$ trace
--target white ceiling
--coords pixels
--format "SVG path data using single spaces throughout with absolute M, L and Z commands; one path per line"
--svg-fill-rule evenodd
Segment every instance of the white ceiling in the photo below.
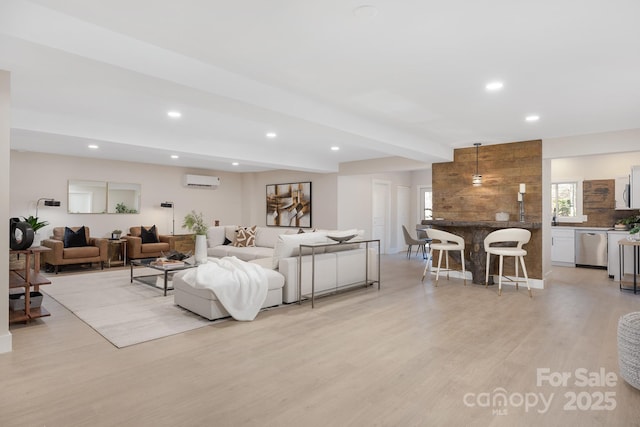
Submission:
M 427 163 L 452 160 L 452 148 L 467 146 L 602 132 L 640 128 L 640 0 L 527 1 L 513 0 L 376 0 L 369 3 L 351 0 L 107 0 L 1 0 L 0 5 L 0 68 L 12 72 L 12 148 L 16 149 L 147 162 L 240 172 L 279 169 L 336 172 L 342 162 L 397 156 Z M 504 89 L 494 93 L 485 91 L 486 82 L 503 80 Z M 168 110 L 182 111 L 182 119 L 169 119 Z M 537 123 L 524 122 L 530 113 L 541 116 Z M 376 6 L 357 13 L 356 8 L 364 4 Z M 277 139 L 264 138 L 269 130 L 278 133 Z M 99 144 L 98 150 L 88 150 L 88 143 Z

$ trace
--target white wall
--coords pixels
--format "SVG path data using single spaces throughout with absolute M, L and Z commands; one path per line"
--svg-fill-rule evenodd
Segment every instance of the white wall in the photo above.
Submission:
M 391 191 L 390 206 L 391 217 L 389 223 L 390 230 L 389 241 L 391 245 L 388 253 L 395 253 L 401 250 L 394 245 L 398 240 L 402 241 L 400 221 L 397 217 L 397 188 L 401 186 L 408 187 L 412 186 L 411 172 L 397 172 L 391 173 L 338 176 L 338 229 L 345 229 L 356 228 L 365 230 L 365 236 L 369 238 L 372 234 L 372 202 L 373 180 L 380 180 L 390 182 Z
M 626 176 L 630 174 L 631 166 L 636 165 L 640 165 L 640 151 L 636 152 L 628 153 L 604 154 L 556 159 L 551 159 L 551 177 L 552 181 L 557 179 L 570 178 L 581 178 L 585 180 L 590 180 L 613 179 L 617 177 Z M 636 148 L 640 148 L 640 139 L 637 144 Z
M 632 129 L 619 131 L 554 138 L 547 138 L 543 140 L 543 158 L 550 159 L 591 155 L 633 152 L 637 152 L 640 145 L 640 129 Z
M 0 70 L 0 218 L 5 218 L 5 226 L 0 228 L 0 240 L 5 242 L 6 246 L 2 246 L 4 255 L 0 254 L 0 277 L 4 278 L 0 282 L 0 297 L 3 301 L 0 305 L 0 353 L 5 353 L 12 350 L 12 338 L 8 328 L 8 293 L 9 291 L 7 278 L 9 277 L 9 251 L 7 242 L 9 241 L 9 232 L 8 225 L 10 198 L 9 190 L 11 185 L 9 172 L 10 154 L 10 73 L 6 71 Z
M 332 173 L 326 174 L 280 170 L 276 171 L 243 174 L 243 194 L 245 206 L 240 217 L 242 222 L 237 225 L 253 225 L 266 226 L 266 185 L 299 182 L 311 182 L 311 201 L 312 213 L 311 224 L 313 228 L 336 229 L 338 225 L 337 217 L 337 175 Z
M 157 224 L 160 234 L 171 234 L 172 209 L 160 208 L 160 202 L 173 201 L 175 205 L 176 235 L 186 231 L 181 228 L 183 217 L 192 209 L 202 213 L 209 225 L 217 219 L 223 224 L 234 224 L 244 213 L 243 182 L 241 174 L 210 171 L 127 162 L 83 158 L 25 152 L 11 151 L 10 174 L 11 183 L 9 216 L 16 217 L 35 215 L 36 201 L 43 197 L 51 197 L 61 202 L 61 207 L 50 207 L 40 204 L 37 216 L 51 224 L 40 231 L 44 237 L 50 236 L 53 226 L 76 226 L 85 225 L 90 227 L 92 236 L 109 237 L 112 230 L 118 228 L 126 232 L 133 226 Z M 67 214 L 67 179 L 81 179 L 141 183 L 141 206 L 139 214 Z M 185 173 L 220 176 L 221 184 L 216 190 L 183 187 L 183 177 Z
M 202 212 L 208 224 L 218 219 L 224 225 L 266 225 L 266 185 L 293 182 L 312 181 L 312 227 L 317 228 L 338 229 L 337 198 L 337 175 L 286 171 L 278 171 L 244 174 L 197 170 L 185 168 L 35 153 L 11 151 L 11 179 L 13 183 L 10 193 L 10 216 L 24 216 L 35 215 L 36 201 L 43 197 L 51 197 L 62 202 L 60 207 L 50 207 L 39 204 L 38 216 L 51 224 L 40 231 L 45 236 L 50 236 L 53 226 L 69 226 L 86 225 L 90 227 L 92 235 L 108 237 L 113 229 L 118 228 L 125 231 L 132 226 L 156 224 L 162 234 L 169 234 L 171 230 L 171 209 L 160 208 L 160 202 L 173 201 L 175 205 L 176 234 L 187 231 L 181 229 L 183 216 L 191 210 Z M 81 179 L 139 183 L 142 187 L 140 214 L 67 214 L 67 179 Z M 182 185 L 185 173 L 219 176 L 222 184 L 215 190 L 187 188 Z

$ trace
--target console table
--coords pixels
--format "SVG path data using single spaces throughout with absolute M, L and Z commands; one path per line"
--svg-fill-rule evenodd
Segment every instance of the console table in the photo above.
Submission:
M 18 258 L 23 254 L 25 261 L 25 265 L 24 269 L 12 269 L 9 273 L 9 288 L 24 288 L 25 292 L 24 310 L 9 310 L 9 323 L 23 322 L 27 322 L 32 319 L 38 318 L 51 315 L 42 306 L 38 307 L 31 307 L 30 295 L 32 286 L 34 291 L 39 291 L 39 286 L 52 283 L 46 277 L 40 274 L 40 253 L 52 250 L 49 247 L 37 246 L 22 250 L 10 250 L 10 254 L 16 254 Z M 31 262 L 33 258 L 33 268 L 31 268 Z
M 373 239 L 371 240 L 360 240 L 330 243 L 304 244 L 299 244 L 298 265 L 298 304 L 302 303 L 302 265 L 303 247 L 311 250 L 311 307 L 314 308 L 315 290 L 315 261 L 316 249 L 344 245 L 365 244 L 365 281 L 362 283 L 358 282 L 340 286 L 336 286 L 334 292 L 343 289 L 351 288 L 361 284 L 365 287 L 377 282 L 379 291 L 380 287 L 380 239 Z M 370 243 L 377 243 L 377 280 L 369 280 L 368 270 L 369 268 L 369 247 Z

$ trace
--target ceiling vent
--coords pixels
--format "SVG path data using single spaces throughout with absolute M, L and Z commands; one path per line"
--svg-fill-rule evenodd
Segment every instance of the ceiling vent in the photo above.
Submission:
M 211 176 L 185 174 L 185 186 L 187 187 L 194 188 L 215 189 L 220 185 L 220 181 L 219 177 Z

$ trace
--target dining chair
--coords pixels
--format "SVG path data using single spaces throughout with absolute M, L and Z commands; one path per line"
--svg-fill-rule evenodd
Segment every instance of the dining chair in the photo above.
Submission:
M 488 286 L 490 263 L 491 254 L 499 256 L 499 265 L 498 294 L 500 297 L 502 289 L 503 267 L 503 258 L 506 256 L 512 256 L 515 260 L 515 279 L 504 276 L 508 280 L 515 283 L 516 291 L 518 288 L 518 283 L 524 282 L 519 279 L 519 268 L 518 264 L 520 263 L 524 274 L 524 281 L 527 285 L 529 296 L 532 297 L 532 293 L 528 281 L 528 277 L 524 260 L 528 252 L 521 247 L 528 243 L 531 237 L 531 233 L 529 230 L 517 228 L 508 228 L 494 231 L 487 236 L 484 241 L 484 247 L 486 254 L 486 268 L 485 287 Z
M 405 243 L 408 247 L 407 252 L 407 257 L 410 258 L 413 245 L 417 246 L 416 255 L 421 249 L 423 254 L 423 258 L 426 257 L 426 245 L 430 239 L 419 239 L 412 236 L 403 224 L 402 227 Z
M 439 274 L 441 269 L 442 256 L 444 251 L 445 257 L 445 268 L 442 270 L 447 272 L 447 279 L 449 279 L 449 272 L 454 270 L 449 268 L 449 251 L 460 251 L 461 261 L 461 269 L 464 281 L 464 285 L 466 286 L 466 281 L 465 260 L 464 256 L 465 246 L 464 238 L 455 234 L 440 230 L 432 229 L 427 229 L 426 232 L 429 239 L 431 239 L 430 248 L 430 252 L 431 265 L 433 262 L 433 253 L 435 249 L 439 251 L 438 263 L 436 273 L 435 286 L 438 285 Z M 424 280 L 430 264 L 428 262 L 423 272 L 422 280 Z

